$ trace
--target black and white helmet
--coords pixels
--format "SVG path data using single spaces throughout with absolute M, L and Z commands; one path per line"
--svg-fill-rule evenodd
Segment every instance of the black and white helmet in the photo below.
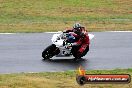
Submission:
M 77 23 L 76 22 L 73 26 L 73 32 L 79 35 L 83 32 L 82 31 L 81 26 L 82 28 L 81 24 Z
M 77 23 L 76 22 L 73 26 L 74 29 L 79 28 L 81 28 L 81 24 Z

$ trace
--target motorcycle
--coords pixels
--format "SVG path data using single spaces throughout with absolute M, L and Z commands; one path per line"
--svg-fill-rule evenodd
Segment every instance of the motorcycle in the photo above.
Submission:
M 43 60 L 50 59 L 54 56 L 59 57 L 68 57 L 73 55 L 75 58 L 76 60 L 76 58 L 80 58 L 86 55 L 87 51 L 88 50 L 86 50 L 84 55 L 80 57 L 77 57 L 77 53 L 76 55 L 77 49 L 71 46 L 72 47 L 68 47 L 73 43 L 74 43 L 75 39 L 76 38 L 69 33 L 57 32 L 59 33 L 53 34 L 53 35 L 51 39 L 52 43 L 52 44 L 47 47 L 47 49 L 46 47 L 42 53 Z M 88 34 L 90 40 L 95 36 L 92 34 Z M 70 39 L 70 43 L 68 40 L 66 39 Z

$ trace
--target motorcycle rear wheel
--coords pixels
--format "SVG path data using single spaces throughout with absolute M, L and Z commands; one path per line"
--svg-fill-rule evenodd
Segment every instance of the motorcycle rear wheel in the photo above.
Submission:
M 75 57 L 75 60 L 79 58 L 81 58 L 80 54 L 79 56 L 78 54 L 79 53 L 77 53 L 80 47 L 81 46 L 73 46 L 71 51 L 73 56 Z
M 75 58 L 75 60 L 79 59 L 84 56 L 86 55 L 89 50 L 89 46 L 87 46 L 87 47 L 83 53 L 81 54 L 78 53 L 78 51 L 80 47 L 81 46 L 73 46 L 71 51 L 72 53 Z

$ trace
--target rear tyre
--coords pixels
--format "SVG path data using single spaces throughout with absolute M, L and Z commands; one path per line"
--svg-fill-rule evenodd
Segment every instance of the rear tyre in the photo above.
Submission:
M 53 57 L 55 55 L 59 53 L 59 51 L 55 44 L 51 44 L 53 45 L 48 46 L 42 53 L 43 60 L 49 59 Z M 57 52 L 56 53 L 56 51 L 57 51 Z
M 82 54 L 78 53 L 78 51 L 80 47 L 81 46 L 73 46 L 71 51 L 74 57 L 75 57 L 75 62 L 77 59 L 81 59 L 81 57 L 85 56 L 89 50 L 89 46 L 87 46 L 87 47 L 83 53 Z
M 82 54 L 81 57 L 85 56 L 89 50 L 89 46 L 87 46 L 85 50 Z
M 81 46 L 73 46 L 71 51 L 73 56 L 76 57 L 74 59 L 75 61 L 80 58 L 81 58 L 81 55 L 78 55 L 78 51 L 80 47 Z

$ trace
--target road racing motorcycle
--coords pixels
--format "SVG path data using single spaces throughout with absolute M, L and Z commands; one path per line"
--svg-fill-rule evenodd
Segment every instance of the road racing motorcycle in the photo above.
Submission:
M 77 57 L 77 49 L 71 46 L 72 47 L 68 47 L 73 43 L 74 43 L 75 39 L 75 37 L 69 33 L 58 32 L 54 34 L 53 35 L 51 39 L 52 43 L 52 44 L 47 47 L 47 49 L 46 47 L 42 53 L 43 60 L 49 59 L 48 60 L 52 58 L 53 56 L 60 57 L 66 57 L 73 56 L 76 58 L 74 59 L 79 58 L 80 58 L 86 55 L 87 51 L 87 49 L 84 55 L 80 57 Z M 90 40 L 95 36 L 92 34 L 88 34 Z

